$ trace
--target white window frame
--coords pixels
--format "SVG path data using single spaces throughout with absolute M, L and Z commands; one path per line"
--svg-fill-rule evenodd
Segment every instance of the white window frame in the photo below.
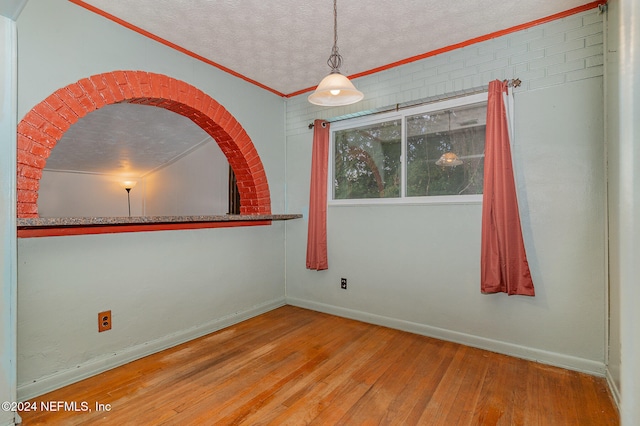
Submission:
M 483 194 L 462 195 L 424 196 L 406 197 L 406 134 L 406 118 L 410 116 L 460 107 L 488 101 L 488 92 L 483 93 L 450 99 L 392 112 L 373 115 L 331 123 L 330 132 L 330 147 L 328 171 L 328 206 L 357 206 L 380 205 L 415 205 L 448 204 L 481 204 Z M 392 198 L 345 199 L 334 199 L 333 175 L 334 171 L 335 147 L 334 135 L 336 131 L 359 127 L 400 118 L 402 123 L 401 140 L 401 184 L 400 197 Z

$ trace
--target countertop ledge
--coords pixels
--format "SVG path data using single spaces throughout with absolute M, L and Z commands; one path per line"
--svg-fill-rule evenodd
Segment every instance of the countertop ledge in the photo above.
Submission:
M 242 222 L 265 221 L 281 221 L 302 218 L 302 214 L 278 214 L 274 215 L 225 215 L 203 216 L 146 216 L 124 217 L 71 217 L 49 218 L 44 217 L 32 218 L 17 218 L 17 225 L 18 229 L 26 229 L 60 227 L 79 227 L 133 225 L 172 224 L 179 224 L 221 222 Z

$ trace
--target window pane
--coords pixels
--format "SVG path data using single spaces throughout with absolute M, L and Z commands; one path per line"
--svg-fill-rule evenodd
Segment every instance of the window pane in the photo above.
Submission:
M 407 196 L 425 196 L 481 194 L 483 187 L 484 146 L 486 122 L 486 103 L 430 113 L 420 114 L 407 117 Z
M 401 131 L 401 119 L 356 128 L 337 131 L 334 134 L 334 199 L 391 198 L 400 196 L 400 181 Z

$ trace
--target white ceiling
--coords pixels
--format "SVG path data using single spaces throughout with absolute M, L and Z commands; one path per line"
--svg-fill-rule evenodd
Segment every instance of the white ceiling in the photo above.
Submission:
M 333 0 L 135 0 L 84 0 L 84 2 L 262 84 L 284 95 L 315 86 L 330 70 L 326 63 L 333 44 Z M 337 5 L 338 15 L 338 46 L 345 62 L 341 73 L 348 75 L 364 72 L 401 60 L 515 26 L 533 21 L 592 2 L 592 0 L 369 0 L 339 0 Z
M 333 44 L 333 0 L 270 0 L 84 0 L 86 4 L 153 34 L 260 84 L 279 94 L 287 95 L 312 88 L 330 71 L 326 63 Z M 438 49 L 547 17 L 591 2 L 591 0 L 394 0 L 338 0 L 338 46 L 344 61 L 341 71 L 346 75 L 362 73 Z M 160 108 L 129 105 L 116 105 L 91 113 L 72 127 L 54 149 L 46 169 L 75 170 L 93 173 L 105 173 L 117 170 L 133 175 L 141 176 L 197 147 L 208 136 L 188 120 Z
M 207 142 L 213 143 L 211 137 L 187 118 L 173 112 L 157 107 L 134 104 L 116 104 L 108 105 L 93 112 L 81 119 L 66 132 L 51 153 L 46 164 L 46 171 L 69 171 L 86 173 L 115 175 L 138 178 L 173 162 Z

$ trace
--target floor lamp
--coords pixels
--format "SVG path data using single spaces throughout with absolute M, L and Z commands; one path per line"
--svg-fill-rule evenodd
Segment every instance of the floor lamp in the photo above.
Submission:
M 137 181 L 125 181 L 121 183 L 121 185 L 127 192 L 128 205 L 128 209 L 129 217 L 131 217 L 130 195 L 130 193 L 131 189 L 135 187 L 137 183 Z

